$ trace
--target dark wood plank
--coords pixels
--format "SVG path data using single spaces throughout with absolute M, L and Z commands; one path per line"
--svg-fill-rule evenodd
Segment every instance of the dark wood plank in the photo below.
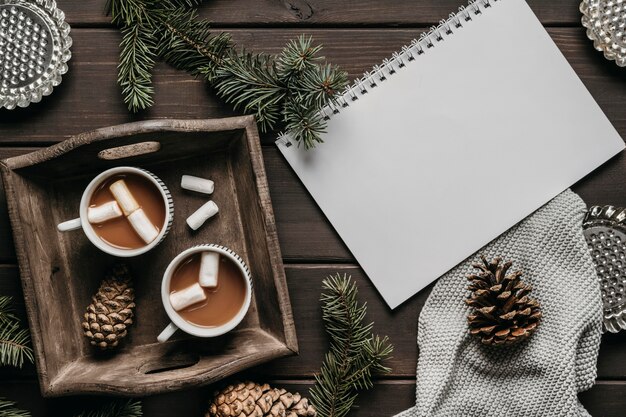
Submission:
M 0 144 L 50 143 L 65 139 L 72 135 L 92 129 L 136 120 L 152 118 L 191 118 L 222 117 L 234 114 L 230 106 L 215 98 L 204 83 L 161 63 L 155 71 L 156 105 L 149 111 L 136 115 L 129 114 L 122 102 L 119 89 L 116 83 L 119 35 L 114 29 L 76 29 L 74 33 L 73 59 L 70 63 L 70 71 L 53 95 L 28 108 L 11 111 L 0 111 Z M 594 51 L 583 30 L 574 28 L 556 28 L 549 31 L 600 105 L 622 135 L 626 137 L 626 113 L 622 110 L 626 105 L 626 73 Z M 351 29 L 317 29 L 303 31 L 314 36 L 317 41 L 326 45 L 325 54 L 330 61 L 341 66 L 348 71 L 351 78 L 358 76 L 421 33 L 416 29 L 387 29 L 373 30 Z M 237 29 L 231 32 L 240 44 L 259 51 L 276 52 L 289 40 L 297 36 L 302 31 L 290 29 L 275 29 L 251 30 Z M 276 135 L 263 135 L 265 143 L 270 143 Z
M 352 261 L 353 258 L 332 227 L 326 222 L 325 218 L 309 195 L 274 147 L 264 147 L 264 157 L 271 197 L 273 203 L 283 258 L 291 262 L 315 259 L 319 261 L 332 262 Z M 0 179 L 0 236 L 6 237 L 0 240 L 0 263 L 13 263 L 16 257 L 8 215 L 6 201 L 2 183 Z M 0 148 L 0 159 L 6 158 L 34 151 L 39 148 L 26 147 L 28 148 Z
M 417 350 L 416 341 L 418 316 L 428 296 L 430 289 L 421 292 L 407 303 L 393 312 L 388 309 L 369 281 L 358 267 L 347 265 L 290 265 L 286 267 L 287 279 L 300 349 L 300 356 L 281 359 L 253 369 L 248 373 L 261 379 L 269 376 L 285 378 L 312 377 L 321 364 L 327 345 L 318 299 L 321 292 L 321 281 L 328 275 L 338 273 L 351 275 L 359 285 L 360 300 L 368 302 L 368 320 L 375 321 L 375 329 L 377 333 L 389 335 L 395 348 L 392 359 L 387 363 L 392 367 L 393 371 L 390 377 L 410 378 L 414 376 L 417 358 Z M 604 335 L 599 358 L 599 378 L 608 379 L 626 379 L 626 364 L 623 360 L 623 347 L 626 343 L 626 331 L 616 335 Z M 18 313 L 21 317 L 25 316 L 21 299 L 21 292 L 16 266 L 0 266 L 0 294 L 12 295 L 19 301 L 16 305 Z M 8 368 L 0 370 L 0 377 L 34 377 L 34 368 L 28 366 L 25 370 L 19 371 Z
M 613 205 L 622 207 L 626 207 L 626 189 L 624 185 L 626 181 L 626 154 L 622 152 L 577 183 L 572 189 L 579 194 L 588 205 Z
M 1 394 L 17 402 L 19 407 L 31 411 L 32 417 L 67 416 L 75 415 L 79 410 L 109 399 L 89 397 L 71 397 L 49 400 L 44 400 L 39 397 L 37 384 L 33 382 L 4 380 L 0 385 Z M 351 413 L 350 417 L 381 416 L 392 416 L 415 405 L 415 380 L 410 380 L 378 381 L 374 388 L 360 396 L 355 407 Z M 169 417 L 173 416 L 198 417 L 204 416 L 212 392 L 216 387 L 176 392 L 142 399 L 144 417 Z M 626 385 L 622 382 L 610 382 L 602 381 L 586 392 L 580 395 L 581 402 L 593 416 L 614 417 L 623 417 L 626 406 Z M 270 384 L 306 395 L 313 384 L 311 380 L 271 380 Z
M 264 148 L 264 157 L 270 190 L 270 194 L 273 202 L 282 254 L 285 260 L 289 262 L 313 261 L 334 262 L 354 262 L 354 258 L 327 220 L 310 195 L 275 147 L 270 146 Z M 3 222 L 0 215 L 0 231 Z
M 278 152 L 272 145 L 263 149 L 264 157 L 271 197 L 273 203 L 281 249 L 284 259 L 288 262 L 354 262 L 354 258 L 320 211 L 314 201 Z M 622 153 L 611 160 L 573 187 L 574 191 L 578 192 L 588 205 L 598 205 L 611 204 L 619 206 L 626 206 L 626 189 L 623 182 L 626 177 L 626 154 Z M 15 256 L 6 207 L 4 193 L 0 192 L 0 236 L 8 237 L 0 240 L 0 262 L 14 262 Z M 0 148 L 0 159 L 31 151 L 37 148 Z M 3 187 L 0 181 L 0 191 Z
M 423 0 L 417 1 L 395 0 L 363 0 L 347 2 L 328 0 L 207 0 L 200 8 L 200 14 L 220 26 L 229 25 L 263 26 L 269 25 L 310 26 L 348 25 L 355 26 L 369 25 L 384 26 L 405 26 L 430 25 L 448 16 L 466 2 L 465 0 Z M 580 23 L 579 0 L 529 0 L 528 2 L 543 24 L 576 24 Z M 104 14 L 106 0 L 86 0 L 82 1 L 58 0 L 59 6 L 65 11 L 68 21 L 74 25 L 109 25 L 110 19 Z

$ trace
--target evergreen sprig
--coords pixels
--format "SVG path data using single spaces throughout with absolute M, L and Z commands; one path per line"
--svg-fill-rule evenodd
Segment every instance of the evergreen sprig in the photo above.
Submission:
M 125 401 L 113 401 L 103 405 L 96 409 L 84 411 L 74 417 L 139 417 L 143 415 L 141 402 L 136 400 L 127 400 Z
M 358 391 L 373 387 L 373 374 L 378 373 L 387 373 L 391 370 L 382 363 L 389 357 L 393 349 L 387 338 L 372 335 L 373 324 L 363 324 L 367 310 L 366 302 L 361 304 L 357 300 L 358 289 L 349 276 L 337 274 L 329 277 L 323 281 L 324 292 L 321 297 L 323 316 L 325 327 L 330 339 L 330 348 L 324 359 L 320 372 L 316 376 L 316 384 L 310 391 L 311 399 L 320 417 L 345 417 L 351 409 L 358 395 Z
M 320 109 L 335 99 L 336 94 L 344 89 L 347 83 L 347 74 L 338 68 L 323 62 L 320 45 L 312 46 L 312 39 L 302 36 L 288 43 L 279 55 L 256 54 L 236 47 L 227 33 L 213 35 L 208 20 L 198 18 L 194 8 L 203 0 L 110 0 L 108 8 L 114 23 L 119 26 L 122 32 L 118 78 L 124 101 L 133 113 L 153 106 L 152 72 L 156 58 L 161 58 L 175 67 L 201 77 L 214 87 L 219 97 L 246 113 L 255 115 L 261 131 L 273 130 L 281 126 L 308 149 L 323 141 L 321 137 L 327 122 L 319 114 Z
M 13 314 L 11 305 L 12 303 L 12 297 L 6 296 L 0 296 L 0 365 L 5 366 L 12 366 L 21 368 L 26 360 L 32 363 L 34 359 L 32 348 L 30 346 L 30 337 L 28 329 L 22 327 L 20 322 Z
M 170 8 L 164 14 L 162 30 L 158 33 L 160 40 L 158 45 L 157 54 L 170 64 L 179 69 L 184 70 L 195 76 L 201 75 L 205 77 L 207 81 L 211 82 L 225 55 L 232 46 L 230 35 L 223 33 L 213 35 L 208 21 L 197 18 L 196 10 L 187 10 L 183 8 Z
M 17 408 L 15 402 L 7 400 L 3 398 L 0 398 L 0 417 L 30 417 L 31 415 L 29 411 L 23 410 Z
M 124 401 L 118 400 L 114 400 L 100 406 L 100 407 L 90 410 L 85 410 L 74 416 L 75 417 L 140 417 L 143 415 L 141 402 L 136 400 L 128 400 Z M 17 408 L 15 402 L 0 397 L 0 417 L 31 417 L 31 412 Z
M 0 325 L 3 326 L 18 320 L 16 316 L 13 314 L 12 305 L 12 297 L 6 296 L 0 296 Z
M 120 45 L 120 62 L 119 67 L 118 82 L 122 88 L 122 93 L 125 101 L 129 108 L 139 108 L 143 106 L 150 106 L 153 104 L 152 69 L 155 64 L 155 52 L 156 44 L 152 32 L 143 25 L 125 26 L 121 31 L 122 33 L 122 41 Z

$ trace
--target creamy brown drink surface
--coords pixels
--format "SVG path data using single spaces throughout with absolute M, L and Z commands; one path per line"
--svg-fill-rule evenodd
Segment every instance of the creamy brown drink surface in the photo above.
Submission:
M 183 319 L 192 324 L 203 327 L 216 327 L 226 324 L 238 314 L 244 303 L 247 289 L 244 277 L 236 264 L 228 258 L 221 256 L 218 273 L 218 284 L 216 288 L 204 288 L 206 300 L 192 305 L 177 312 Z M 184 260 L 173 273 L 170 283 L 170 293 L 182 290 L 197 283 L 200 271 L 201 253 L 196 253 Z
M 162 195 L 154 183 L 139 175 L 133 174 L 118 174 L 108 178 L 100 184 L 93 194 L 90 201 L 90 207 L 98 206 L 115 200 L 109 189 L 110 185 L 122 178 L 135 199 L 155 226 L 160 231 L 165 223 L 165 203 Z M 135 231 L 125 216 L 109 220 L 100 224 L 92 224 L 95 233 L 104 241 L 112 246 L 122 249 L 137 249 L 145 246 L 146 244 Z

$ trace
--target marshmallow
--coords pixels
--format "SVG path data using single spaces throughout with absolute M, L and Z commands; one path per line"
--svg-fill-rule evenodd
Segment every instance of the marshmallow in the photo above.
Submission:
M 156 239 L 159 233 L 159 231 L 153 224 L 142 209 L 137 209 L 128 216 L 127 218 L 133 228 L 146 244 L 150 243 Z
M 220 257 L 219 253 L 211 251 L 207 251 L 202 253 L 199 277 L 199 284 L 203 287 L 209 288 L 213 288 L 217 286 L 218 282 L 218 273 L 219 269 Z
M 186 221 L 188 225 L 192 230 L 196 230 L 202 226 L 208 219 L 217 214 L 219 210 L 217 205 L 211 200 L 203 205 L 198 210 L 188 217 Z
M 189 175 L 183 175 L 181 181 L 181 187 L 184 189 L 201 193 L 208 194 L 212 194 L 214 190 L 214 182 L 208 179 L 206 179 Z
M 128 188 L 124 180 L 123 179 L 117 181 L 110 185 L 109 189 L 118 203 L 123 212 L 125 216 L 128 216 L 135 211 L 141 207 L 139 205 Z
M 123 214 L 117 202 L 114 200 L 99 206 L 91 207 L 87 208 L 87 218 L 90 223 L 95 224 L 102 223 L 115 218 L 121 217 Z
M 202 287 L 197 283 L 196 283 L 191 286 L 179 291 L 171 293 L 169 296 L 170 302 L 175 311 L 179 311 L 199 302 L 203 301 L 207 299 L 206 295 Z

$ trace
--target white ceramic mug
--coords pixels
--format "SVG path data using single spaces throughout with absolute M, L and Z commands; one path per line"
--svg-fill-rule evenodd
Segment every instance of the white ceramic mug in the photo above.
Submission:
M 140 255 L 149 251 L 158 245 L 165 237 L 169 231 L 173 220 L 174 207 L 172 198 L 168 189 L 160 179 L 150 172 L 140 168 L 124 166 L 106 170 L 94 178 L 89 184 L 84 191 L 80 202 L 78 218 L 66 221 L 58 224 L 57 229 L 61 232 L 73 230 L 82 229 L 89 240 L 98 248 L 104 252 L 114 256 L 123 257 L 131 257 Z M 112 176 L 119 174 L 133 174 L 138 175 L 148 180 L 154 184 L 160 192 L 163 198 L 163 202 L 165 209 L 165 221 L 163 225 L 160 225 L 160 233 L 152 242 L 142 247 L 134 249 L 126 249 L 118 248 L 109 244 L 100 238 L 96 233 L 93 227 L 87 219 L 87 213 L 90 203 L 93 194 L 100 184 Z
M 162 303 L 171 322 L 157 337 L 158 342 L 165 342 L 179 329 L 189 334 L 200 337 L 214 337 L 222 335 L 234 329 L 243 319 L 247 313 L 251 302 L 252 290 L 252 281 L 250 272 L 246 264 L 240 256 L 233 251 L 223 246 L 212 244 L 205 244 L 192 247 L 182 252 L 171 261 L 164 274 L 161 287 Z M 244 302 L 239 311 L 231 320 L 221 326 L 209 327 L 198 326 L 188 322 L 179 315 L 170 304 L 170 283 L 174 272 L 181 263 L 193 254 L 200 253 L 206 251 L 211 251 L 216 252 L 234 262 L 239 269 L 246 284 L 246 292 Z

